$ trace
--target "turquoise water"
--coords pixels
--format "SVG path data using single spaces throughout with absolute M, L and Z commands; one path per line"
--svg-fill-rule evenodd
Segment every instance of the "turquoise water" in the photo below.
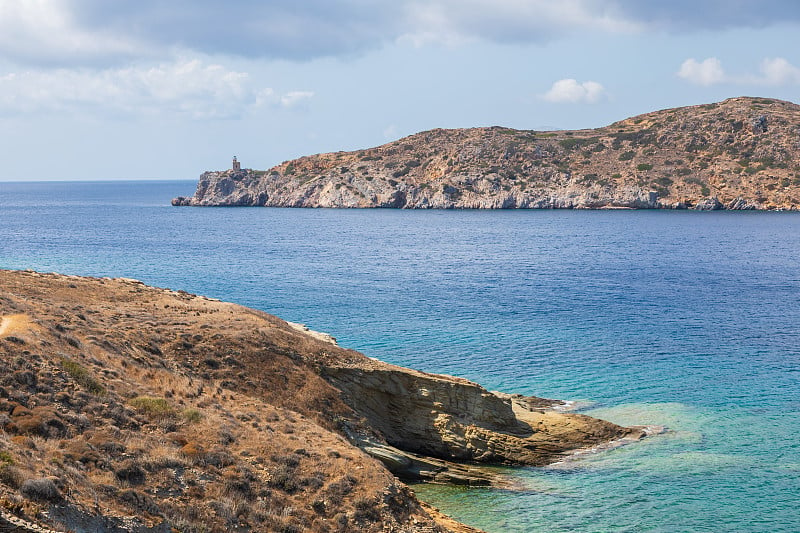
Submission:
M 399 211 L 173 208 L 167 204 L 172 196 L 192 194 L 192 182 L 0 183 L 0 266 L 90 275 L 135 277 L 149 283 L 236 301 L 335 335 L 341 344 L 394 363 L 467 377 L 494 389 L 581 401 L 587 413 L 623 424 L 664 424 L 670 431 L 640 443 L 542 469 L 517 469 L 516 474 L 528 489 L 520 492 L 428 486 L 414 487 L 418 494 L 450 515 L 491 532 L 634 531 L 800 531 L 800 437 L 800 215 L 793 213 L 714 213 L 630 211 Z

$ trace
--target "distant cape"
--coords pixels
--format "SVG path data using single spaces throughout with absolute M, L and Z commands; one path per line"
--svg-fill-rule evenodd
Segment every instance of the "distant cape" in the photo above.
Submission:
M 259 206 L 278 207 L 492 209 L 602 208 L 731 210 L 797 210 L 800 205 L 800 106 L 790 102 L 764 98 L 740 97 L 710 104 L 662 110 L 629 118 L 602 128 L 570 131 L 529 131 L 498 127 L 429 130 L 377 147 L 357 151 L 320 154 L 287 161 L 265 171 L 241 169 L 237 161 L 230 170 L 203 172 L 194 195 L 172 199 L 175 206 Z

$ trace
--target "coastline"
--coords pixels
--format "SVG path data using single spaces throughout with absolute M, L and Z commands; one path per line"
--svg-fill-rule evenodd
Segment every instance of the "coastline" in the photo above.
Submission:
M 798 196 L 796 124 L 800 118 L 800 105 L 778 100 L 738 97 L 711 104 L 656 111 L 593 129 L 546 132 L 495 127 L 427 130 L 384 145 L 353 151 L 311 155 L 284 162 L 266 170 L 246 169 L 236 160 L 229 170 L 202 172 L 193 196 L 173 198 L 173 206 L 226 206 L 445 209 L 657 209 L 798 211 Z
M 554 401 L 518 396 L 502 397 L 462 378 L 424 373 L 383 363 L 337 346 L 330 337 L 255 310 L 180 291 L 154 288 L 128 278 L 88 278 L 24 271 L 0 271 L 3 289 L 1 349 L 11 355 L 41 344 L 60 354 L 56 360 L 40 357 L 34 375 L 49 376 L 47 368 L 72 368 L 58 379 L 78 379 L 64 390 L 90 390 L 110 408 L 130 396 L 171 404 L 181 389 L 181 405 L 213 418 L 208 406 L 238 414 L 229 419 L 253 420 L 253 415 L 240 412 L 246 404 L 261 405 L 260 412 L 276 412 L 272 417 L 296 420 L 283 436 L 272 427 L 273 439 L 292 450 L 292 440 L 302 436 L 310 444 L 319 439 L 338 450 L 328 458 L 328 468 L 342 468 L 334 457 L 357 457 L 364 474 L 382 480 L 376 485 L 412 507 L 420 505 L 390 473 L 404 478 L 471 486 L 509 486 L 501 477 L 488 475 L 470 464 L 546 465 L 570 452 L 625 437 L 637 439 L 644 435 L 638 428 L 625 428 L 585 416 L 548 410 Z M 9 436 L 45 431 L 45 439 L 55 435 L 69 443 L 87 431 L 70 425 L 70 402 L 60 404 L 36 387 L 41 378 L 24 376 L 31 385 L 24 405 L 11 400 L 7 389 L 0 390 L 0 402 L 10 414 L 4 428 Z M 176 465 L 200 469 L 204 463 L 185 463 L 195 448 L 211 449 L 213 443 L 191 444 L 206 436 L 178 418 L 166 426 L 144 417 L 138 422 L 117 422 L 130 439 L 159 438 L 164 428 L 185 433 L 175 445 Z M 95 493 L 91 486 L 81 488 L 68 481 L 67 474 L 56 474 L 63 486 L 58 493 L 69 494 L 67 515 L 79 523 L 92 519 L 83 507 L 84 490 Z M 243 460 L 253 455 L 246 451 L 259 442 L 262 424 L 237 424 L 235 443 L 254 442 L 243 449 Z M 24 459 L 18 442 L 2 438 L 13 459 L 36 475 L 49 462 L 44 456 L 36 464 Z M 361 520 L 371 516 L 388 524 L 401 519 L 395 504 L 389 501 L 373 514 L 352 516 Z M 29 417 L 51 417 L 54 430 L 28 425 Z M 160 517 L 157 504 L 143 515 L 144 523 L 157 524 Z M 157 502 L 157 491 L 176 490 L 172 483 L 141 493 Z M 97 417 L 90 433 L 107 432 L 107 422 Z M 111 456 L 100 464 L 127 464 L 124 453 L 117 459 Z M 120 504 L 112 498 L 104 500 L 106 508 L 117 509 Z M 295 451 L 299 464 L 310 451 Z M 0 498 L 12 496 L 0 482 Z M 275 471 L 265 470 L 265 480 L 274 479 Z M 516 415 L 521 405 L 528 410 L 523 418 Z M 237 353 L 220 361 L 218 353 Z M 424 525 L 426 515 L 421 509 L 418 520 Z M 63 307 L 78 310 L 65 315 Z M 109 382 L 99 376 L 114 376 Z

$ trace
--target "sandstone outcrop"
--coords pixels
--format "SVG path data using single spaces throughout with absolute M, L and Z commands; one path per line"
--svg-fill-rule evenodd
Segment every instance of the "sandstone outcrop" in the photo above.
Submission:
M 46 526 L 55 522 L 74 530 L 162 531 L 179 530 L 323 531 L 338 530 L 414 532 L 464 530 L 419 504 L 408 488 L 389 472 L 407 478 L 471 485 L 502 483 L 498 476 L 482 470 L 474 463 L 539 465 L 555 461 L 577 450 L 621 439 L 637 439 L 643 432 L 583 416 L 548 409 L 552 401 L 493 393 L 465 379 L 423 373 L 383 363 L 336 345 L 334 339 L 261 312 L 180 291 L 154 288 L 130 279 L 102 279 L 0 270 L 0 457 L 0 524 L 17 520 Z
M 463 379 L 439 375 L 432 375 L 376 362 L 366 368 L 363 364 L 356 367 L 331 365 L 324 369 L 325 375 L 344 394 L 343 399 L 369 422 L 392 446 L 415 453 L 452 461 L 469 461 L 499 464 L 538 465 L 550 463 L 574 449 L 591 446 L 627 436 L 641 437 L 641 431 L 622 428 L 606 422 L 577 414 L 529 408 L 524 419 L 517 417 L 510 399 L 502 398 L 478 385 Z
M 287 161 L 266 171 L 245 170 L 202 173 L 194 196 L 174 198 L 173 205 L 368 208 L 471 208 L 482 209 L 631 208 L 706 209 L 715 198 L 723 209 L 798 209 L 800 202 L 800 105 L 772 99 L 739 97 L 712 104 L 664 110 L 630 118 L 599 129 L 541 132 L 497 127 L 427 131 L 378 147 L 358 151 L 321 154 Z

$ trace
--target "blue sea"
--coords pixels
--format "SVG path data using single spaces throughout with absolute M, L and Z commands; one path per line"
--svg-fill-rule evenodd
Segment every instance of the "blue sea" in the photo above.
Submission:
M 625 211 L 428 211 L 170 207 L 170 198 L 193 193 L 194 182 L 101 182 L 0 183 L 0 267 L 97 276 L 132 277 L 153 285 L 185 290 L 244 304 L 334 335 L 340 344 L 392 363 L 476 380 L 490 389 L 578 401 L 583 412 L 622 424 L 665 425 L 667 432 L 635 444 L 545 468 L 513 470 L 525 490 L 512 491 L 415 485 L 418 495 L 451 516 L 490 532 L 800 532 L 800 213 Z

